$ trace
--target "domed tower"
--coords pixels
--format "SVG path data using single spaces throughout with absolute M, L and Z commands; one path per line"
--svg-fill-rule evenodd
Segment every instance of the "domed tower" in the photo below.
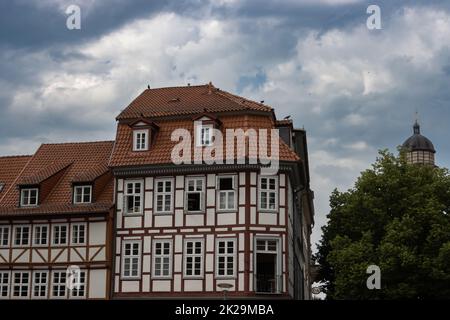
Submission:
M 429 139 L 424 136 L 420 134 L 420 126 L 416 119 L 413 129 L 413 135 L 406 140 L 403 144 L 403 148 L 407 151 L 407 162 L 412 164 L 435 165 L 435 154 L 436 152 L 432 143 Z

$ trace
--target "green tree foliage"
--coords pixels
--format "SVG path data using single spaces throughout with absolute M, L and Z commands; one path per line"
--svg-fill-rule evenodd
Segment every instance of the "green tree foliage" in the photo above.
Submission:
M 315 259 L 320 265 L 319 280 L 325 283 L 323 287 L 328 299 L 419 299 L 450 298 L 450 175 L 448 169 L 406 164 L 405 155 L 401 153 L 397 157 L 385 150 L 380 154 L 372 168 L 362 172 L 354 187 L 346 192 L 334 191 L 330 197 L 331 210 L 328 216 L 328 223 L 322 228 L 323 234 Z M 381 268 L 381 290 L 369 290 L 366 285 L 366 280 L 371 275 L 366 273 L 367 267 L 373 264 Z

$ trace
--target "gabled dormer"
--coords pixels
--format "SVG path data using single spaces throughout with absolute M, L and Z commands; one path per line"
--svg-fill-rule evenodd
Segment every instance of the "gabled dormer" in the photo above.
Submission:
M 211 114 L 206 112 L 206 111 L 194 117 L 193 116 L 196 146 L 198 147 L 211 146 L 214 141 L 214 128 L 219 130 L 222 124 L 218 118 Z
M 19 191 L 19 207 L 32 207 L 39 206 L 47 197 L 52 191 L 66 171 L 72 164 L 72 162 L 53 162 L 41 170 L 30 176 L 22 177 L 18 184 Z
M 159 127 L 153 122 L 143 118 L 141 118 L 129 124 L 132 129 L 132 152 L 141 152 L 150 150 L 156 135 L 159 129 Z
M 106 166 L 99 165 L 98 167 L 94 167 L 90 170 L 82 172 L 73 176 L 72 183 L 72 201 L 74 205 L 78 205 L 89 204 L 93 203 L 97 201 L 99 196 L 103 191 L 105 187 L 112 178 L 112 176 L 109 170 Z

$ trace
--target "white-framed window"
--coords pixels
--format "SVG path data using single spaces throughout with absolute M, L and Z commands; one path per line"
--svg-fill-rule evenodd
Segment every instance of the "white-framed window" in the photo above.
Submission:
M 142 179 L 137 181 L 125 181 L 125 205 L 124 214 L 142 214 L 143 210 L 142 211 L 143 199 L 143 183 Z
M 52 275 L 51 296 L 54 298 L 63 298 L 67 297 L 66 284 L 66 271 L 53 271 Z
M 216 246 L 216 277 L 235 277 L 236 259 L 236 239 L 217 239 Z
M 33 282 L 32 297 L 35 298 L 46 298 L 47 296 L 49 279 L 48 278 L 49 272 L 47 271 L 35 271 L 33 274 Z
M 47 225 L 34 225 L 33 241 L 34 245 L 39 246 L 44 246 L 48 244 L 49 232 L 49 226 Z
M 14 226 L 14 245 L 17 246 L 28 246 L 30 243 L 30 226 L 26 225 L 22 225 L 18 226 Z
M 173 209 L 173 189 L 174 184 L 173 179 L 159 178 L 155 180 L 155 213 L 172 213 Z
M 73 200 L 75 204 L 79 204 L 90 203 L 92 202 L 92 186 L 88 185 L 85 185 L 81 186 L 74 186 L 73 191 L 74 189 L 74 198 Z
M 126 278 L 131 279 L 140 278 L 141 252 L 141 241 L 137 240 L 124 240 L 122 250 L 122 278 Z
M 185 240 L 184 257 L 184 277 L 203 277 L 203 240 L 198 239 L 196 240 Z
M 185 189 L 185 212 L 204 212 L 205 178 L 203 177 L 187 177 L 185 184 L 186 184 Z
M 29 297 L 30 281 L 30 272 L 23 272 L 19 271 L 17 272 L 13 272 L 12 283 L 12 297 L 15 298 L 27 298 Z
M 53 225 L 53 234 L 52 232 L 53 245 L 66 245 L 68 241 L 68 226 L 65 224 L 59 224 L 57 225 Z
M 153 277 L 167 278 L 172 276 L 172 241 L 168 240 L 155 240 L 153 248 Z
M 237 203 L 236 198 L 236 176 L 217 176 L 217 206 L 219 211 L 231 211 L 236 210 Z
M 9 245 L 10 231 L 10 227 L 8 226 L 1 226 L 0 224 L 0 247 L 8 247 Z
M 197 125 L 196 134 L 196 141 L 197 147 L 210 146 L 213 144 L 213 125 L 205 125 L 199 124 Z
M 133 151 L 146 151 L 148 150 L 149 130 L 147 129 L 143 129 L 141 130 L 133 130 Z
M 255 292 L 274 293 L 281 293 L 283 285 L 282 282 L 282 255 L 280 238 L 265 237 L 258 236 L 254 238 L 254 251 L 253 255 L 254 273 L 254 280 L 253 284 Z
M 84 245 L 86 242 L 86 224 L 84 223 L 74 223 L 73 225 L 72 223 L 71 243 L 74 245 Z
M 10 279 L 10 272 L 8 271 L 0 271 L 0 299 L 5 299 L 9 297 Z
M 20 205 L 24 207 L 31 206 L 37 206 L 38 204 L 38 188 L 22 188 L 21 191 Z
M 278 208 L 278 177 L 274 176 L 270 177 L 266 176 L 260 176 L 259 181 L 259 202 L 258 200 L 260 210 L 269 211 L 276 211 Z
M 86 296 L 86 271 L 83 270 L 78 273 L 77 274 L 76 285 L 71 289 L 69 289 L 69 292 L 70 298 L 78 299 L 85 298 Z

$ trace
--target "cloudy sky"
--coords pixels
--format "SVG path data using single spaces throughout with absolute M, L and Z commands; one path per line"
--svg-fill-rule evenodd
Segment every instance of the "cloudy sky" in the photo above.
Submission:
M 438 164 L 449 168 L 450 70 L 450 6 L 449 1 L 276 0 L 185 0 L 163 1 L 151 0 L 9 0 L 0 2 L 0 155 L 33 153 L 42 142 L 80 141 L 114 139 L 116 114 L 149 84 L 155 87 L 213 82 L 215 86 L 258 100 L 263 100 L 275 108 L 279 118 L 291 115 L 297 127 L 304 127 L 308 133 L 312 182 L 316 195 L 316 225 L 312 241 L 320 239 L 320 228 L 326 221 L 329 194 L 336 187 L 341 190 L 351 187 L 356 177 L 375 160 L 378 149 L 387 148 L 393 150 L 411 134 L 415 111 L 418 111 L 423 133 L 435 143 Z M 67 30 L 65 9 L 72 4 L 80 5 L 82 18 L 80 30 Z M 382 30 L 368 30 L 366 26 L 367 8 L 371 3 L 381 7 Z

